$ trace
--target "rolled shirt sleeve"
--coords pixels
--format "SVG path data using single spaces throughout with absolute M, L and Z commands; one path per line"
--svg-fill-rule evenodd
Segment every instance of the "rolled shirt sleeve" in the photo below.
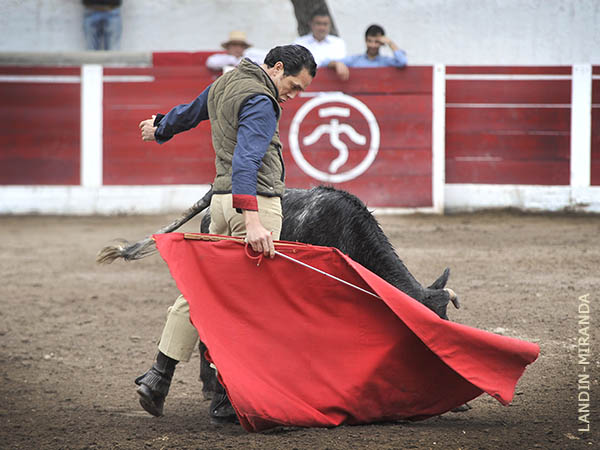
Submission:
M 232 180 L 233 208 L 249 210 L 258 210 L 258 204 L 256 198 L 256 191 L 258 172 L 262 164 L 262 160 L 275 133 L 277 124 L 277 116 L 271 99 L 264 95 L 258 95 L 247 100 L 240 111 L 236 145 L 232 161 Z
M 407 58 L 406 54 L 404 50 L 398 49 L 398 50 L 394 51 L 394 56 L 391 61 L 390 66 L 401 67 L 403 67 L 407 65 Z

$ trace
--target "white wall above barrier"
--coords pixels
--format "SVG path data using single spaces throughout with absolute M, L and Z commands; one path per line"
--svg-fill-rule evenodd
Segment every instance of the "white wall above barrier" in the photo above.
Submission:
M 597 31 L 600 15 L 597 0 L 466 0 L 457 1 L 437 0 L 402 1 L 378 0 L 327 0 L 336 25 L 351 54 L 364 51 L 364 32 L 370 24 L 380 24 L 398 45 L 407 52 L 409 64 L 428 65 L 437 62 L 456 64 L 568 65 L 580 62 L 600 63 L 600 35 Z M 209 1 L 187 0 L 126 0 L 122 6 L 123 30 L 121 50 L 127 52 L 220 50 L 220 44 L 231 30 L 244 30 L 252 44 L 263 49 L 292 42 L 297 36 L 297 27 L 291 0 L 215 0 Z M 74 52 L 84 49 L 83 21 L 83 6 L 81 0 L 3 0 L 0 4 L 0 28 L 3 32 L 0 48 L 2 52 Z

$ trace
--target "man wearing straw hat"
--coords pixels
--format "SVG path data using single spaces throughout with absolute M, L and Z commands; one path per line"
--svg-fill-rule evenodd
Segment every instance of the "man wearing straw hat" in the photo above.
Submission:
M 241 31 L 231 31 L 228 40 L 220 44 L 225 49 L 226 53 L 217 53 L 209 56 L 206 62 L 206 66 L 212 70 L 219 71 L 237 66 L 243 57 L 247 57 L 257 64 L 261 64 L 264 60 L 265 52 L 261 50 L 253 48 L 246 38 L 246 34 Z

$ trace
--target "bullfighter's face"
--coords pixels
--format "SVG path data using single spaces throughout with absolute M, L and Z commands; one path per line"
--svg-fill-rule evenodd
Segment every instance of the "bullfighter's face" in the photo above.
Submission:
M 277 88 L 279 93 L 278 102 L 282 103 L 295 97 L 301 92 L 305 90 L 311 82 L 313 78 L 312 77 L 306 68 L 304 68 L 296 75 L 285 74 L 283 62 L 279 61 L 271 68 L 266 69 L 267 72 Z

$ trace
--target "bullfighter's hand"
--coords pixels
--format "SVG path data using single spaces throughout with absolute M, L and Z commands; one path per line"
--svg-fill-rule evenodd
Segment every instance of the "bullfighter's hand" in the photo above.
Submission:
M 246 241 L 256 253 L 262 253 L 266 256 L 273 258 L 275 254 L 274 241 L 273 243 L 272 233 L 263 226 L 259 218 L 258 211 L 254 211 L 244 210 L 243 213 L 246 226 Z
M 155 115 L 152 115 L 152 119 L 147 119 L 140 122 L 139 127 L 141 131 L 141 136 L 143 141 L 156 141 L 155 134 L 157 127 L 154 126 Z

